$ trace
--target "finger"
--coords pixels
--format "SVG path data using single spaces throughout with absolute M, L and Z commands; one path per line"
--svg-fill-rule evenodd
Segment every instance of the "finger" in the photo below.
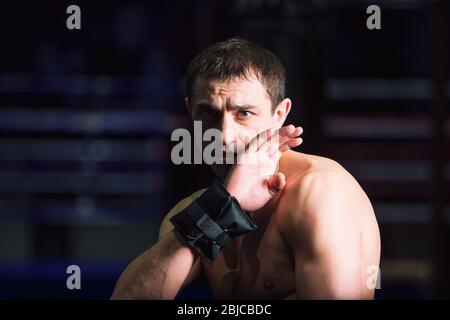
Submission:
M 252 152 L 259 151 L 263 151 L 273 153 L 272 150 L 276 150 L 282 145 L 286 142 L 295 137 L 297 137 L 303 133 L 303 127 L 296 127 L 292 125 L 288 125 L 277 130 L 269 129 L 262 132 L 255 137 L 249 151 Z
M 292 125 L 288 125 L 279 129 L 279 132 L 280 136 L 286 136 L 291 137 L 298 136 L 303 132 L 303 128 L 301 127 L 296 127 Z
M 278 149 L 281 143 L 280 142 L 280 136 L 278 130 L 274 130 L 274 133 L 260 146 L 259 150 L 267 152 L 270 154 L 274 152 L 273 151 Z
M 276 130 L 275 130 L 271 128 L 265 130 L 258 140 L 258 150 L 265 147 L 266 145 L 272 138 Z
M 290 139 L 300 136 L 303 132 L 303 128 L 299 127 L 295 127 L 292 125 L 288 125 L 277 130 L 273 130 L 271 135 L 269 136 L 260 143 L 258 147 L 258 151 L 261 150 L 267 151 L 268 149 L 273 150 L 273 148 L 278 149 L 280 145 L 281 145 Z
M 272 135 L 273 131 L 274 130 L 270 128 L 261 132 L 252 138 L 248 146 L 247 150 L 250 152 L 255 152 L 263 145 L 264 145 L 268 138 Z
M 279 151 L 280 155 L 283 153 L 292 148 L 294 148 L 302 144 L 303 140 L 302 138 L 291 138 L 282 143 L 278 145 L 273 145 L 267 148 L 267 151 L 270 157 L 272 157 L 278 153 Z
M 277 131 L 271 136 L 275 138 L 276 139 L 270 139 L 269 138 L 268 143 L 272 143 L 277 144 L 276 147 L 277 148 L 281 145 L 290 140 L 293 138 L 298 137 L 303 133 L 303 128 L 301 127 L 295 127 L 291 125 L 290 126 L 284 127 L 280 129 Z
M 288 135 L 292 133 L 295 129 L 295 126 L 291 124 L 283 127 L 282 127 L 279 129 L 280 135 Z
M 284 188 L 286 184 L 286 179 L 284 174 L 280 172 L 277 173 L 271 177 L 268 183 L 268 187 L 269 193 L 273 196 L 277 193 L 284 189 Z
M 297 147 L 302 144 L 303 140 L 302 138 L 296 138 L 289 140 L 280 146 L 279 151 L 282 153 L 286 152 L 286 151 L 291 149 Z
M 278 152 L 280 157 L 281 155 L 281 154 L 293 148 L 297 147 L 303 143 L 303 139 L 301 138 L 294 138 L 285 142 L 278 147 L 280 148 L 274 149 L 270 149 L 269 154 L 269 156 L 274 157 L 272 156 L 276 155 Z

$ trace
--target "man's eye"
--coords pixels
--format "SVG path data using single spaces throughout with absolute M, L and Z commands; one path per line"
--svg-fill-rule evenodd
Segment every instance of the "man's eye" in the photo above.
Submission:
M 250 117 L 251 113 L 248 111 L 238 111 L 237 114 L 238 117 L 241 118 L 246 118 Z

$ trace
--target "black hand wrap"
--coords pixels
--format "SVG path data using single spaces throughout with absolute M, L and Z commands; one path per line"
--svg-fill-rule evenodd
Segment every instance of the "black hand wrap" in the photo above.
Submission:
M 221 249 L 236 236 L 255 230 L 257 227 L 251 219 L 240 206 L 236 198 L 230 195 L 219 180 L 215 179 L 214 183 L 198 198 L 191 203 L 188 207 L 179 213 L 173 216 L 170 220 L 178 231 L 184 238 L 189 246 L 196 250 L 199 254 L 211 264 L 215 261 Z

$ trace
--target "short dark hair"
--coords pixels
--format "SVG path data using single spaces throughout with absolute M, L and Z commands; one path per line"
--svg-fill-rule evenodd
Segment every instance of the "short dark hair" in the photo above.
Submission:
M 272 103 L 272 112 L 276 107 L 285 97 L 285 70 L 279 59 L 271 52 L 262 46 L 247 40 L 239 38 L 233 38 L 215 44 L 206 49 L 196 56 L 190 63 L 187 69 L 186 87 L 188 98 L 191 100 L 196 79 L 201 77 L 207 80 L 214 80 L 227 81 L 237 77 L 247 79 L 253 73 L 266 89 Z

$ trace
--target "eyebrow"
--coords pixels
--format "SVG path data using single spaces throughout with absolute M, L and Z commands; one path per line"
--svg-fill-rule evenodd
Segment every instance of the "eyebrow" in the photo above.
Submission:
M 245 111 L 254 109 L 258 109 L 258 107 L 253 105 L 247 104 L 243 105 L 227 105 L 227 108 L 233 110 Z M 196 105 L 196 109 L 220 109 L 215 106 L 208 103 L 200 103 Z
M 258 107 L 253 105 L 245 104 L 247 105 L 235 106 L 226 106 L 231 109 L 236 109 L 240 111 L 245 111 L 254 109 L 258 109 Z

